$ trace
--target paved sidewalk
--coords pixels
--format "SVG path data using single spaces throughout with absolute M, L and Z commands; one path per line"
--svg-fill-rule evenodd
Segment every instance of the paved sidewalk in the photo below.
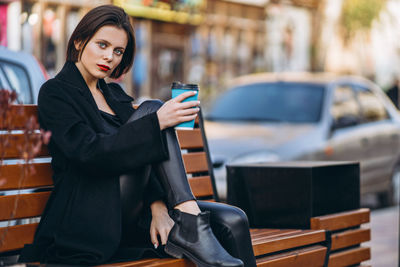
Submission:
M 371 211 L 371 219 L 370 226 L 372 230 L 372 241 L 365 244 L 371 247 L 372 253 L 372 259 L 364 264 L 369 264 L 375 267 L 394 267 L 398 266 L 398 256 L 399 220 L 399 210 L 397 205 L 396 207 L 392 207 L 378 210 Z

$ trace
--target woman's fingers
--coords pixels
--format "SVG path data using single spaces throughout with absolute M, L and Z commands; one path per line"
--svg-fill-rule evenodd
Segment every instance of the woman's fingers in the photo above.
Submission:
M 178 111 L 177 110 L 177 115 L 180 116 L 181 116 L 196 114 L 198 113 L 200 109 L 198 108 L 190 108 L 188 109 L 182 109 Z
M 198 107 L 200 105 L 200 101 L 186 101 L 188 102 L 183 102 L 179 104 L 179 108 L 186 109 L 194 107 Z
M 156 227 L 151 227 L 150 230 L 151 241 L 155 248 L 156 248 L 159 246 L 158 239 L 158 234 L 160 237 L 162 246 L 163 245 L 165 245 L 168 239 L 168 236 L 173 224 L 169 223 L 169 224 L 161 226 L 159 226 L 160 230 Z
M 160 236 L 161 241 L 162 245 L 165 245 L 167 242 L 169 232 L 168 229 L 165 228 L 164 231 L 161 231 Z
M 154 247 L 157 248 L 159 244 L 158 243 L 157 233 L 156 228 L 152 226 L 151 228 L 150 226 L 150 235 L 152 244 L 154 244 Z
M 197 114 L 199 110 L 200 101 L 194 101 L 180 102 L 187 97 L 195 94 L 195 92 L 190 91 L 182 94 L 177 97 L 166 102 L 164 104 L 157 112 L 157 114 L 159 121 L 161 130 L 165 129 L 165 128 L 177 125 L 179 123 L 189 121 L 195 119 Z
M 195 91 L 190 91 L 183 93 L 179 95 L 172 99 L 177 102 L 181 102 L 187 98 L 191 96 L 193 96 L 197 94 L 197 92 Z
M 171 230 L 174 225 L 174 224 L 173 220 L 169 217 L 167 217 L 165 227 L 164 226 L 162 230 L 160 230 L 160 236 L 162 244 L 165 245 L 167 242 L 169 234 Z

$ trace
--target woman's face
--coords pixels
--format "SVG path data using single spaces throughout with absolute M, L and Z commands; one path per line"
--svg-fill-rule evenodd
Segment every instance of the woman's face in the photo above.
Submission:
M 81 54 L 81 58 L 76 64 L 86 81 L 93 80 L 102 79 L 110 75 L 113 71 L 121 62 L 128 40 L 127 34 L 124 30 L 114 26 L 104 26 L 99 29 L 89 41 Z M 83 43 L 75 43 L 75 47 L 79 52 Z

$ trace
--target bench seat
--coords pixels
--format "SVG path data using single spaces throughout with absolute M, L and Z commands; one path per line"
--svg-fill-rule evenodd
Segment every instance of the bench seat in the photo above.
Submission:
M 355 243 L 360 243 L 368 239 L 369 230 L 357 229 L 349 229 L 355 227 L 354 220 L 360 224 L 369 221 L 369 210 L 363 210 L 352 213 L 319 217 L 312 221 L 313 228 L 308 230 L 292 229 L 251 229 L 252 242 L 258 266 L 270 266 L 274 267 L 291 266 L 317 267 L 326 265 L 328 256 L 331 261 L 328 266 L 347 266 L 338 264 L 343 262 L 350 263 L 355 261 L 349 259 L 349 254 L 353 258 L 359 255 L 356 261 L 360 262 L 364 259 L 367 250 L 354 247 Z M 41 192 L 0 196 L 0 250 L 0 257 L 19 251 L 24 244 L 32 242 L 38 219 L 42 213 L 50 192 Z M 15 160 L 20 160 L 21 158 L 18 148 L 24 140 L 19 132 L 1 132 L 0 138 L 8 138 L 10 144 L 1 151 L 3 158 L 11 161 L 0 168 L 0 191 L 27 189 L 51 190 L 52 184 L 52 173 L 49 161 L 49 155 L 44 145 L 37 157 L 41 163 L 37 162 L 26 165 L 17 164 Z M 190 131 L 177 131 L 179 141 L 188 178 L 193 192 L 198 199 L 218 202 L 206 138 L 202 126 L 202 120 L 200 115 L 194 130 Z M 145 259 L 136 261 L 110 264 L 100 266 L 166 266 L 191 267 L 195 265 L 188 260 L 182 259 Z M 12 107 L 13 121 L 12 129 L 16 130 L 23 129 L 30 115 L 37 117 L 37 107 L 33 105 L 16 105 Z M 330 233 L 328 238 L 335 239 L 333 250 L 339 250 L 329 256 L 331 248 L 327 239 L 327 231 L 337 231 Z M 26 224 L 5 227 L 4 223 L 9 220 L 15 225 L 15 219 Z M 345 254 L 341 249 L 352 246 Z M 334 225 L 340 225 L 340 229 L 336 229 Z M 0 129 L 6 129 L 3 124 Z

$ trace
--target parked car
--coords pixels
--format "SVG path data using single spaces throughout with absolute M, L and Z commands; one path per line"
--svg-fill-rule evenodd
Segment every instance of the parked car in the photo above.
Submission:
M 282 73 L 280 74 L 257 74 L 240 77 L 232 81 L 233 86 L 220 96 L 216 100 L 206 114 L 205 128 L 213 163 L 218 193 L 223 200 L 227 197 L 225 164 L 280 161 L 311 160 L 360 161 L 362 199 L 372 193 L 385 205 L 398 201 L 400 169 L 400 113 L 377 85 L 366 79 L 352 76 L 344 77 L 327 74 L 300 73 L 296 74 Z
M 46 71 L 40 63 L 33 55 L 23 52 L 12 51 L 0 45 L 0 89 L 9 89 L 17 92 L 18 96 L 17 102 L 27 104 L 37 104 L 37 97 L 40 87 L 48 78 Z

